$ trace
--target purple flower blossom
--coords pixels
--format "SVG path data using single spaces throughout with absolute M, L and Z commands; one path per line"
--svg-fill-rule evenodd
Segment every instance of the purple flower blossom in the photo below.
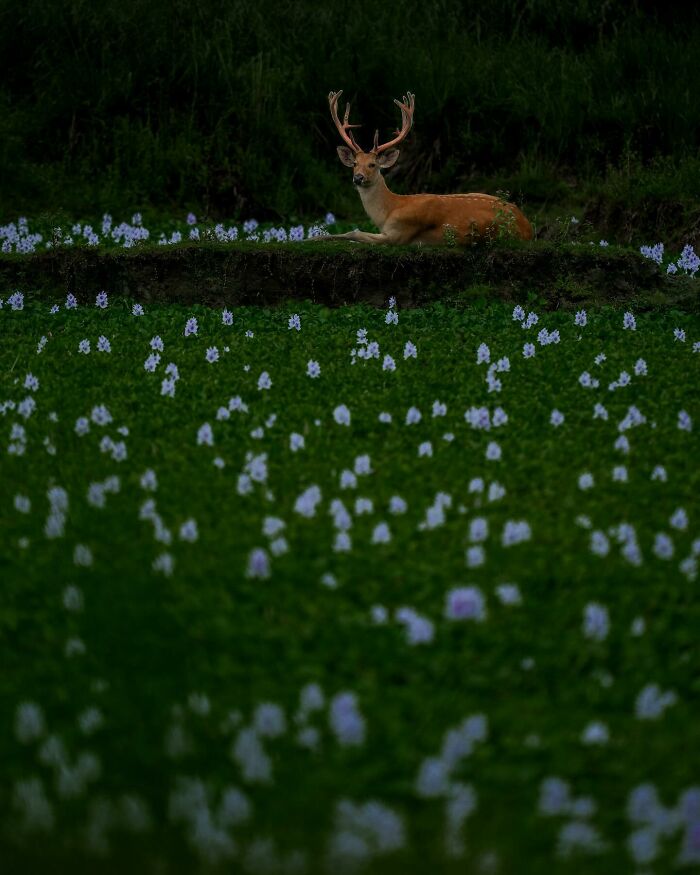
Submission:
M 191 317 L 187 320 L 184 331 L 184 336 L 187 337 L 191 335 L 197 335 L 198 331 L 198 322 L 196 317 Z
M 103 309 L 107 308 L 108 304 L 108 297 L 106 291 L 101 291 L 96 297 L 96 306 Z

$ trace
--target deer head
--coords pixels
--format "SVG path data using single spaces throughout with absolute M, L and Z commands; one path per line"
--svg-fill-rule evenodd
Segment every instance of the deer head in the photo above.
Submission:
M 393 148 L 405 138 L 411 128 L 414 109 L 414 95 L 409 92 L 403 99 L 403 103 L 395 99 L 394 103 L 400 108 L 402 115 L 402 126 L 391 141 L 380 145 L 378 141 L 379 131 L 375 131 L 373 148 L 367 153 L 358 146 L 351 129 L 360 125 L 349 124 L 350 103 L 347 103 L 343 123 L 340 122 L 337 105 L 342 92 L 330 92 L 328 97 L 332 118 L 340 134 L 346 145 L 337 147 L 339 158 L 344 165 L 353 168 L 353 184 L 359 188 L 369 188 L 377 182 L 381 168 L 388 168 L 394 165 L 400 154 L 398 149 Z

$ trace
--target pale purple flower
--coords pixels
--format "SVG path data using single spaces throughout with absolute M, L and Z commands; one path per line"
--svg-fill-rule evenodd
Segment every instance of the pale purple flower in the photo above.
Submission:
M 677 703 L 677 697 L 674 691 L 667 691 L 663 693 L 657 684 L 649 684 L 640 691 L 635 702 L 635 713 L 638 720 L 648 720 L 659 719 L 667 708 Z
M 75 309 L 79 306 L 76 297 L 71 292 L 67 296 L 65 304 L 66 309 Z
M 101 335 L 98 339 L 97 346 L 97 351 L 102 352 L 111 353 L 111 346 L 110 342 L 107 337 Z
M 502 545 L 506 547 L 511 546 L 531 539 L 531 530 L 529 525 L 525 520 L 515 521 L 510 520 L 505 523 L 501 540 Z
M 376 525 L 372 533 L 371 542 L 373 544 L 385 544 L 391 542 L 391 533 L 388 526 L 385 522 L 381 522 Z
M 556 427 L 560 426 L 564 421 L 565 417 L 558 409 L 554 409 L 551 413 L 550 418 L 550 424 Z
M 490 352 L 489 348 L 486 344 L 482 342 L 479 346 L 477 350 L 477 357 L 476 362 L 477 364 L 486 363 L 490 363 Z
M 592 488 L 594 484 L 594 480 L 593 475 L 589 472 L 585 472 L 579 476 L 578 481 L 578 485 L 581 490 L 586 490 Z
M 604 745 L 608 743 L 609 739 L 609 731 L 607 726 L 603 723 L 599 721 L 593 721 L 585 727 L 581 735 L 581 740 L 583 744 L 589 745 Z
M 163 340 L 158 336 L 154 336 L 150 342 L 150 346 L 152 350 L 162 352 L 164 348 Z
M 610 625 L 608 610 L 605 606 L 594 602 L 590 602 L 585 607 L 582 628 L 583 633 L 586 638 L 596 641 L 602 641 L 608 636 Z
M 404 347 L 403 356 L 405 360 L 411 357 L 417 358 L 417 348 L 411 341 L 407 341 Z
M 496 587 L 496 592 L 499 599 L 503 605 L 510 606 L 520 605 L 522 602 L 522 597 L 519 588 L 516 584 L 501 584 Z
M 139 303 L 135 303 L 132 307 L 132 316 L 141 316 L 145 315 L 144 307 Z
M 260 375 L 257 382 L 257 386 L 260 391 L 264 390 L 268 390 L 272 387 L 272 382 L 268 372 L 264 371 Z
M 684 329 L 678 328 L 674 328 L 674 337 L 677 341 L 686 342 L 686 333 Z
M 219 359 L 219 352 L 217 347 L 209 347 L 206 352 L 205 358 L 208 363 L 216 363 Z
M 418 448 L 418 458 L 427 457 L 432 457 L 433 453 L 432 443 L 429 441 L 425 441 L 420 444 Z
M 575 315 L 575 325 L 583 327 L 587 325 L 587 314 L 585 310 L 578 310 Z
M 482 566 L 486 562 L 486 557 L 484 549 L 481 545 L 475 545 L 467 548 L 465 555 L 466 564 L 468 568 L 474 568 Z
M 198 322 L 196 317 L 191 317 L 187 320 L 184 331 L 184 336 L 187 337 L 191 335 L 198 335 Z
M 657 533 L 654 540 L 653 551 L 658 558 L 665 559 L 671 559 L 674 553 L 674 548 L 672 539 L 666 533 Z
M 522 322 L 525 318 L 525 313 L 521 305 L 515 305 L 517 306 L 513 309 L 512 316 L 513 321 L 518 321 Z
M 78 348 L 78 352 L 86 355 L 90 353 L 90 342 L 88 339 L 84 339 L 79 342 Z
M 196 215 L 194 214 L 195 213 L 189 212 L 186 218 L 186 223 L 190 226 L 196 225 L 197 221 Z
M 270 577 L 270 564 L 268 554 L 264 549 L 256 548 L 251 551 L 248 558 L 246 573 L 247 578 L 262 579 L 266 579 Z
M 499 444 L 493 441 L 490 441 L 487 446 L 485 456 L 487 460 L 492 461 L 499 461 L 502 457 L 502 453 L 501 448 Z
M 222 324 L 229 326 L 233 324 L 233 314 L 229 310 L 225 308 L 222 312 Z
M 385 322 L 387 325 L 392 324 L 397 325 L 399 320 L 398 313 L 393 310 L 388 310 L 385 316 Z
M 108 307 L 108 297 L 106 291 L 101 291 L 96 297 L 96 306 L 103 309 Z
M 349 410 L 346 405 L 342 404 L 334 408 L 333 415 L 334 420 L 337 424 L 349 426 L 351 421 L 351 415 Z
M 402 514 L 406 512 L 407 508 L 407 504 L 404 499 L 397 495 L 391 496 L 389 507 L 389 512 L 393 514 Z
M 408 409 L 405 420 L 405 425 L 410 425 L 415 424 L 421 421 L 422 415 L 419 409 L 413 406 Z
M 291 452 L 296 452 L 300 449 L 305 449 L 305 440 L 303 435 L 296 433 L 291 433 L 290 436 L 289 444 Z
M 473 620 L 479 622 L 485 621 L 487 614 L 485 601 L 481 590 L 475 586 L 454 588 L 447 593 L 444 614 L 448 620 Z
M 214 440 L 213 432 L 210 424 L 205 422 L 198 430 L 197 435 L 197 445 L 213 446 Z
M 396 371 L 396 365 L 394 359 L 389 355 L 385 355 L 384 357 L 382 370 L 387 371 Z
M 365 721 L 359 710 L 355 694 L 350 692 L 338 693 L 331 701 L 330 706 L 329 722 L 339 744 L 344 747 L 349 746 L 358 746 L 364 743 L 366 732 Z
M 536 350 L 534 343 L 525 343 L 523 346 L 523 351 L 522 353 L 524 358 L 531 358 L 535 356 Z
M 301 323 L 300 316 L 296 313 L 289 317 L 288 326 L 289 330 L 296 329 L 294 330 L 300 331 L 301 327 Z
M 624 313 L 623 320 L 623 329 L 636 330 L 636 320 L 634 316 L 631 312 L 628 311 Z
M 685 410 L 681 410 L 678 414 L 678 421 L 677 425 L 678 429 L 688 431 L 688 432 L 692 431 L 692 420 L 689 414 Z

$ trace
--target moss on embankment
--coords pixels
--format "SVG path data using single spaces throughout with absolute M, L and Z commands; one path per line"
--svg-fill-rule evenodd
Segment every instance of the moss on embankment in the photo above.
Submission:
M 594 304 L 629 304 L 641 309 L 663 305 L 695 313 L 698 309 L 697 281 L 683 276 L 666 277 L 657 265 L 631 250 L 580 245 L 557 245 L 540 242 L 479 246 L 464 250 L 449 248 L 372 248 L 344 242 L 307 242 L 296 244 L 269 244 L 239 243 L 224 245 L 197 244 L 112 250 L 56 249 L 30 255 L 0 255 L 0 289 L 37 292 L 50 297 L 71 291 L 81 300 L 91 300 L 98 290 L 145 302 L 203 303 L 214 306 L 273 305 L 292 298 L 305 299 L 330 306 L 364 302 L 381 305 L 392 295 L 404 306 L 415 306 L 432 300 L 463 301 L 478 297 L 524 300 L 533 294 L 545 308 L 563 308 Z

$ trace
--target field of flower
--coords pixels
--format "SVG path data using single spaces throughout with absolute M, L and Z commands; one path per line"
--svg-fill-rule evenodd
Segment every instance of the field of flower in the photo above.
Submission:
M 296 302 L 284 310 L 151 307 L 94 294 L 89 304 L 6 291 L 0 312 L 0 599 L 1 819 L 3 855 L 10 871 L 158 872 L 369 873 L 660 873 L 700 865 L 699 606 L 700 497 L 700 318 L 676 312 L 559 312 L 476 302 L 467 309 L 326 309 Z

